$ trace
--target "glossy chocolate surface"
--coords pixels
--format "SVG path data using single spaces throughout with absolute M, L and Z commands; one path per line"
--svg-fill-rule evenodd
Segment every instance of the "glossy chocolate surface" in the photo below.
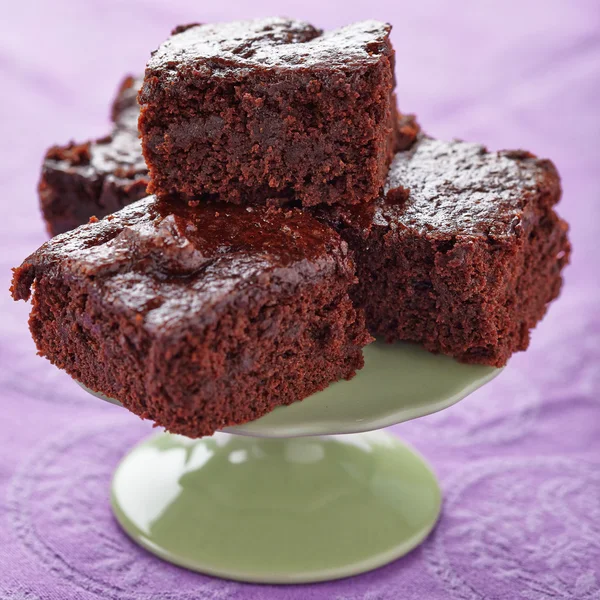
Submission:
M 537 159 L 530 153 L 519 151 L 488 152 L 482 145 L 457 141 L 448 142 L 422 137 L 409 151 L 397 154 L 391 166 L 386 191 L 390 200 L 378 204 L 374 219 L 375 224 L 393 224 L 416 229 L 422 232 L 433 231 L 438 235 L 484 235 L 496 238 L 510 237 L 519 233 L 527 216 L 524 212 L 540 191 L 555 192 L 557 201 L 560 184 L 557 172 L 549 161 Z M 399 202 L 398 188 L 406 189 L 406 202 Z
M 186 238 L 204 257 L 210 257 L 236 253 L 266 256 L 274 266 L 286 266 L 296 261 L 314 259 L 321 255 L 334 238 L 330 230 L 297 209 L 271 209 L 264 207 L 249 207 L 220 203 L 199 203 L 196 207 L 179 202 L 167 202 L 154 204 L 152 218 L 155 224 L 168 219 L 175 228 L 175 235 Z
M 163 43 L 148 62 L 148 72 L 155 69 L 176 70 L 178 65 L 204 63 L 207 69 L 217 71 L 237 68 L 268 67 L 295 68 L 303 69 L 318 66 L 346 68 L 354 63 L 375 63 L 386 50 L 386 41 L 392 26 L 378 21 L 364 21 L 325 33 L 306 22 L 280 18 L 268 18 L 245 21 L 192 26 L 173 36 Z
M 483 145 L 458 141 L 447 142 L 421 136 L 410 149 L 396 154 L 391 166 L 384 195 L 370 205 L 344 208 L 337 216 L 341 220 L 368 230 L 373 225 L 398 229 L 409 229 L 420 234 L 440 238 L 459 236 L 475 237 L 486 236 L 495 239 L 508 239 L 528 228 L 531 217 L 530 213 L 540 194 L 548 199 L 548 204 L 554 204 L 560 196 L 560 179 L 552 163 L 523 151 L 489 152 Z
M 267 289 L 270 285 L 295 285 L 307 279 L 318 279 L 340 267 L 351 274 L 353 268 L 344 244 L 334 231 L 297 209 L 282 210 L 264 207 L 242 207 L 228 204 L 204 202 L 196 206 L 189 206 L 179 201 L 158 201 L 151 195 L 102 220 L 55 237 L 23 262 L 35 266 L 29 276 L 39 276 L 40 272 L 54 266 L 65 269 L 77 278 L 91 278 L 93 287 L 115 306 L 144 315 L 146 325 L 179 324 L 188 317 L 193 318 L 223 300 L 236 298 L 234 292 L 254 286 Z M 16 289 L 17 297 L 27 297 L 29 281 L 22 281 Z

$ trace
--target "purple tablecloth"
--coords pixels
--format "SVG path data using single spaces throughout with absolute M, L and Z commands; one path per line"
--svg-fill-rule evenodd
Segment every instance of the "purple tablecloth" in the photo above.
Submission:
M 0 27 L 1 180 L 0 325 L 0 600 L 196 600 L 263 599 L 324 600 L 553 599 L 600 600 L 600 268 L 597 248 L 600 235 L 600 7 L 597 1 L 515 0 L 500 2 L 426 0 L 408 4 L 390 1 L 334 3 L 321 0 L 192 2 L 183 0 L 53 0 L 4 2 Z M 92 400 L 65 375 L 37 356 L 26 327 L 28 307 L 8 298 L 9 270 L 46 239 L 34 194 L 42 153 L 48 145 L 106 133 L 108 103 L 123 72 L 140 72 L 150 52 L 175 24 L 273 14 L 298 15 L 326 28 L 369 17 L 392 21 L 397 52 L 398 96 L 402 110 L 416 112 L 426 130 L 435 135 L 484 142 L 492 148 L 523 147 L 555 160 L 564 179 L 564 198 L 560 211 L 571 222 L 574 253 L 563 294 L 535 333 L 529 352 L 514 357 L 500 378 L 450 410 L 394 428 L 433 461 L 442 481 L 446 501 L 440 523 L 426 543 L 408 556 L 372 573 L 338 582 L 300 587 L 251 586 L 220 581 L 182 570 L 148 555 L 127 539 L 114 522 L 107 502 L 110 474 L 122 454 L 151 428 L 123 410 Z

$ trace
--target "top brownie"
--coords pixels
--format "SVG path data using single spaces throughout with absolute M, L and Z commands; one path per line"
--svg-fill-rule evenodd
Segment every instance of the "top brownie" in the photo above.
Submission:
M 389 39 L 390 25 L 370 20 L 325 33 L 305 22 L 279 18 L 266 19 L 177 28 L 172 36 L 150 57 L 139 98 L 141 113 L 139 122 L 143 151 L 151 174 L 150 190 L 159 195 L 177 193 L 189 197 L 206 193 L 234 203 L 267 204 L 296 200 L 306 207 L 321 204 L 356 204 L 370 201 L 380 193 L 395 149 L 397 135 L 394 87 L 394 53 Z

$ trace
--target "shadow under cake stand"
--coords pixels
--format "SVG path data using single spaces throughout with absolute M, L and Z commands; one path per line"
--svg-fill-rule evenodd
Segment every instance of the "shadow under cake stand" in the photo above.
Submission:
M 366 572 L 399 558 L 420 544 L 434 527 L 441 510 L 441 493 L 437 479 L 425 459 L 395 436 L 374 430 L 440 411 L 464 398 L 500 373 L 500 369 L 459 363 L 449 357 L 431 354 L 412 344 L 373 344 L 364 349 L 365 367 L 352 380 L 339 382 L 301 402 L 279 408 L 257 420 L 199 440 L 161 432 L 136 445 L 121 461 L 113 477 L 111 499 L 113 511 L 122 528 L 136 542 L 162 559 L 192 570 L 234 580 L 263 583 L 304 583 L 330 580 Z

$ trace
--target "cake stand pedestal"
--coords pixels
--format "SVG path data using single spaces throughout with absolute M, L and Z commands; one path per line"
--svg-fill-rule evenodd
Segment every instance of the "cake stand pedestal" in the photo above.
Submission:
M 196 440 L 162 432 L 141 443 L 128 453 L 117 468 L 112 484 L 112 508 L 118 521 L 128 535 L 147 550 L 172 563 L 207 574 L 240 581 L 267 583 L 308 583 L 345 577 L 377 568 L 409 552 L 423 541 L 437 521 L 441 506 L 441 492 L 435 476 L 425 460 L 395 436 L 374 430 L 445 409 L 496 376 L 500 369 L 460 364 L 447 357 L 433 355 L 411 344 L 374 344 L 365 349 L 365 368 L 350 382 L 340 382 L 301 402 L 282 407 L 253 422 Z

